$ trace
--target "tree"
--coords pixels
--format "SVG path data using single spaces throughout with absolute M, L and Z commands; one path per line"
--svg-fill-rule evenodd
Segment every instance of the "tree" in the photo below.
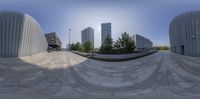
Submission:
M 73 42 L 70 46 L 70 50 L 81 50 L 81 45 L 78 41 L 75 45 Z
M 93 44 L 89 41 L 88 41 L 84 43 L 83 46 L 83 50 L 87 52 L 90 52 L 88 51 L 93 50 Z
M 107 54 L 111 53 L 113 46 L 113 41 L 111 37 L 107 36 L 103 42 L 100 48 L 100 53 Z
M 81 45 L 78 41 L 74 46 L 74 49 L 77 50 L 81 50 Z
M 135 48 L 135 45 L 133 44 L 135 44 L 131 37 L 130 37 L 128 33 L 124 32 L 121 36 L 122 37 L 119 37 L 114 46 L 114 47 L 120 51 L 120 53 L 128 53 L 132 52 Z
M 157 46 L 155 47 L 154 48 L 154 49 L 159 50 L 169 50 L 171 48 L 167 46 Z
M 70 50 L 75 50 L 74 43 L 73 43 L 71 44 L 70 45 Z

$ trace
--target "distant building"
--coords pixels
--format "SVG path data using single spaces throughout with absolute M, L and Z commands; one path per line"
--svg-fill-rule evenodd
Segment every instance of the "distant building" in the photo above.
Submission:
M 140 35 L 136 34 L 134 36 L 133 34 L 133 39 L 135 43 L 136 50 L 147 50 L 152 49 L 153 45 L 152 41 L 151 41 L 148 39 Z
M 170 43 L 171 47 L 171 51 L 175 53 L 184 55 L 193 56 L 199 57 L 200 55 L 200 11 L 193 11 L 189 12 L 183 13 L 175 17 L 172 21 L 170 25 L 169 31 Z
M 94 29 L 90 27 L 87 28 L 81 31 L 81 43 L 84 44 L 84 43 L 89 41 L 90 42 L 91 42 L 94 47 Z
M 108 37 L 112 38 L 111 31 L 111 23 L 102 23 L 101 26 L 101 43 L 102 45 L 106 37 Z
M 45 52 L 47 49 L 47 42 L 45 38 L 44 33 L 38 22 L 32 17 L 26 14 L 18 12 L 10 11 L 0 11 L 0 57 L 3 58 L 11 58 L 16 57 L 27 56 L 42 52 Z
M 48 50 L 61 50 L 62 44 L 61 40 L 59 38 L 56 34 L 55 32 L 51 32 L 53 33 L 49 33 L 45 34 L 46 40 L 47 38 L 48 46 Z

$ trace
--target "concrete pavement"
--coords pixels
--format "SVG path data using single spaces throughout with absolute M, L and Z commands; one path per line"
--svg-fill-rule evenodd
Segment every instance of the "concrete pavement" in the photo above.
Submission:
M 132 99 L 200 99 L 200 59 L 198 58 L 183 56 L 179 55 L 169 52 L 165 51 L 161 51 L 151 55 L 141 58 L 134 60 L 119 62 L 106 62 L 98 61 L 79 56 L 70 52 L 63 52 L 43 53 L 31 56 L 21 57 L 23 58 L 4 59 L 0 59 L 0 96 L 3 99 L 60 99 L 70 98 L 75 99 L 81 98 L 86 99 Z

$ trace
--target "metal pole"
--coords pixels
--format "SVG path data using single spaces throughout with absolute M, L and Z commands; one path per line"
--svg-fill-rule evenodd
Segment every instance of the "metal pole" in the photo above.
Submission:
M 69 51 L 70 49 L 70 35 L 71 29 L 70 28 L 68 29 L 69 33 L 69 46 L 68 44 L 69 47 Z

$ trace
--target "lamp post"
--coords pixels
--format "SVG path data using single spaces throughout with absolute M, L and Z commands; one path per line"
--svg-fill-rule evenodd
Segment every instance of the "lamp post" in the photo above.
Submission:
M 68 43 L 69 51 L 71 46 L 70 43 L 70 35 L 71 29 L 70 28 L 68 29 L 69 35 L 69 45 Z

